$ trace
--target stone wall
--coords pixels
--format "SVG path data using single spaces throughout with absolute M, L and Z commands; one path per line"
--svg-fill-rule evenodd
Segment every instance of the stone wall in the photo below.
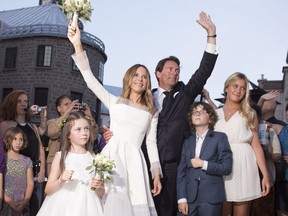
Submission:
M 55 105 L 56 98 L 63 94 L 68 94 L 72 91 L 83 94 L 83 102 L 88 103 L 90 107 L 99 112 L 99 103 L 97 106 L 97 99 L 91 91 L 87 87 L 80 72 L 72 71 L 72 60 L 71 55 L 74 51 L 70 42 L 67 38 L 47 37 L 26 37 L 22 38 L 0 40 L 0 102 L 3 98 L 3 89 L 6 88 L 21 89 L 26 91 L 30 100 L 30 104 L 34 104 L 34 100 L 35 88 L 48 88 L 48 118 L 53 118 L 57 116 Z M 98 77 L 99 71 L 99 61 L 105 64 L 107 56 L 101 51 L 89 45 L 84 44 L 84 48 L 87 52 L 92 70 L 95 76 Z M 36 67 L 38 45 L 52 45 L 52 58 L 51 67 Z M 15 69 L 4 69 L 6 48 L 10 48 L 13 47 L 17 47 L 17 65 Z

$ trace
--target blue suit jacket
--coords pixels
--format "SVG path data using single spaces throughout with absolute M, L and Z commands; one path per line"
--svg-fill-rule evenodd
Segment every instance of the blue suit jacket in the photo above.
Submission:
M 207 170 L 203 170 L 200 168 L 192 168 L 191 159 L 195 157 L 196 139 L 196 134 L 194 133 L 184 141 L 180 162 L 178 167 L 177 180 L 177 199 L 186 198 L 188 203 L 192 203 L 196 200 L 198 192 L 208 203 L 218 203 L 226 200 L 223 177 L 223 175 L 228 175 L 231 173 L 232 165 L 232 154 L 228 140 L 228 139 L 225 133 L 217 132 L 209 130 L 206 135 L 199 155 L 200 159 L 208 161 L 208 165 Z

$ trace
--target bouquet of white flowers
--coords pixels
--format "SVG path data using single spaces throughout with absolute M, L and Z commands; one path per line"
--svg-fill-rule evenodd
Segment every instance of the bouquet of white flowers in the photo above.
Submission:
M 86 170 L 91 170 L 90 173 L 93 172 L 99 175 L 102 181 L 107 180 L 107 179 L 110 180 L 111 178 L 112 172 L 115 167 L 115 165 L 114 160 L 112 160 L 102 155 L 98 154 L 97 153 L 94 157 L 94 158 L 91 165 L 87 167 L 86 166 Z M 90 188 L 93 190 L 94 190 L 94 188 Z
M 90 19 L 92 12 L 91 0 L 62 0 L 62 6 L 60 5 L 58 6 L 66 12 L 66 16 L 69 20 L 73 18 L 72 24 L 71 25 L 75 27 L 76 24 L 78 20 L 78 18 L 82 20 L 83 21 L 90 21 Z

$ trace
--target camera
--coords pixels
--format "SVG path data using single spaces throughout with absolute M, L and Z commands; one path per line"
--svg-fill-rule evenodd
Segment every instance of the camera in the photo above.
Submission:
M 86 109 L 86 104 L 82 102 L 83 103 L 79 103 L 78 108 L 78 110 L 83 111 Z
M 37 112 L 40 113 L 44 112 L 46 109 L 46 107 L 44 106 L 38 106 L 37 108 Z
M 41 162 L 40 160 L 37 160 L 33 162 L 33 170 L 34 176 L 37 176 L 40 170 Z

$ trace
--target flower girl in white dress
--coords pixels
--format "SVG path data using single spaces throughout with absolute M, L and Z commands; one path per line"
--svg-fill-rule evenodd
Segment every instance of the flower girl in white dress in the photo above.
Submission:
M 37 216 L 51 215 L 52 216 L 69 216 L 73 215 L 78 216 L 82 215 L 89 216 L 103 216 L 103 211 L 101 199 L 105 192 L 103 182 L 94 177 L 94 173 L 86 170 L 86 168 L 93 162 L 93 150 L 92 152 L 93 143 L 90 135 L 91 131 L 90 120 L 83 112 L 79 111 L 80 112 L 72 112 L 67 118 L 59 127 L 63 127 L 60 142 L 62 147 L 61 152 L 57 152 L 53 161 L 52 164 L 51 170 L 45 190 L 47 196 L 38 213 Z M 95 190 L 91 190 L 92 186 Z

